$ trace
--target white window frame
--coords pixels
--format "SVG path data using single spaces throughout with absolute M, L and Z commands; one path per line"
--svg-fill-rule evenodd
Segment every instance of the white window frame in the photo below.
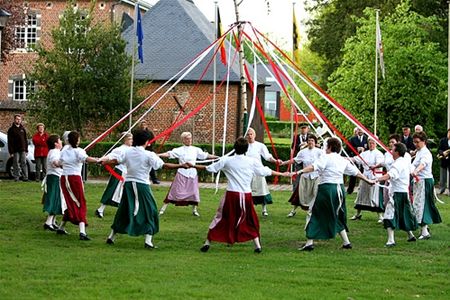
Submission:
M 13 79 L 12 86 L 12 100 L 21 102 L 29 100 L 29 96 L 31 92 L 35 91 L 36 87 L 36 82 L 34 81 L 27 81 L 24 76 L 21 78 Z M 17 89 L 22 89 L 18 92 Z
M 20 46 L 14 50 L 20 52 L 28 52 L 32 51 L 32 47 L 38 43 L 40 39 L 40 33 L 41 29 L 40 22 L 41 15 L 37 13 L 30 12 L 26 17 L 26 26 L 17 26 L 15 30 L 15 37 L 17 42 Z

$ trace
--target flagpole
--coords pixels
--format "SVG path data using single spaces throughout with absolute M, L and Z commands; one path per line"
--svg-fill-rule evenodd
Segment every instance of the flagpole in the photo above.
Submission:
M 290 128 L 291 144 L 294 144 L 292 143 L 294 140 L 294 127 L 293 123 L 294 117 L 293 119 L 294 113 L 294 104 L 293 106 L 291 102 L 290 104 L 291 108 L 290 119 L 291 124 Z M 293 43 L 292 48 L 292 60 L 297 63 L 295 57 L 295 51 L 296 47 L 295 44 L 297 41 L 293 39 L 292 38 Z M 294 19 L 295 9 L 295 2 L 292 3 L 293 7 L 293 24 L 297 20 Z M 293 169 L 293 165 L 295 164 L 291 164 L 290 166 L 290 170 L 292 173 Z M 292 185 L 293 179 L 292 181 L 292 177 L 290 177 L 290 182 Z M 292 153 L 295 153 L 295 150 L 293 149 L 290 150 L 294 152 Z M 294 35 L 294 30 L 292 34 Z M 293 26 L 293 30 L 294 28 L 294 24 Z
M 135 63 L 136 42 L 137 22 L 138 22 L 137 17 L 138 11 L 137 13 L 138 5 L 138 1 L 136 1 L 135 6 L 135 12 L 134 17 L 135 15 L 134 26 L 133 39 L 132 48 L 132 52 L 131 73 L 130 92 L 129 107 L 130 112 L 133 108 L 132 102 L 133 102 L 134 79 Z M 131 130 L 132 124 L 132 114 L 130 114 L 129 119 L 129 130 Z
M 215 155 L 215 133 L 216 127 L 215 129 L 216 123 L 216 78 L 217 74 L 216 57 L 218 55 L 214 55 L 213 70 L 213 86 L 212 117 L 212 155 Z M 218 35 L 218 31 L 220 24 L 218 24 L 218 2 L 216 1 L 214 2 L 215 6 L 215 37 L 217 41 Z M 212 181 L 214 181 L 214 174 L 212 174 Z M 216 47 L 220 47 L 219 45 Z
M 449 129 L 450 127 L 450 17 L 449 15 L 448 17 L 448 96 L 447 103 L 448 101 L 447 110 L 447 129 Z M 450 16 L 450 2 L 450 1 L 448 1 L 448 12 Z
M 377 120 L 378 90 L 378 43 L 378 39 L 377 32 L 376 32 L 375 37 L 376 37 L 375 48 L 375 80 L 374 101 L 374 129 L 373 134 L 377 136 Z M 376 31 L 377 31 L 377 25 L 379 21 L 379 11 L 377 8 L 376 13 Z

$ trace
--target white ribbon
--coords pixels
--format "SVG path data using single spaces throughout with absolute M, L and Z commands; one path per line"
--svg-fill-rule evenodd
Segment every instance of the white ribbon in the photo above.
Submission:
M 135 206 L 133 216 L 136 216 L 139 210 L 139 205 L 138 194 L 136 182 L 131 182 L 132 184 L 132 186 L 135 198 Z
M 68 177 L 68 175 L 65 175 L 65 186 L 73 202 L 74 201 L 76 203 L 77 207 L 80 207 L 80 203 L 79 202 L 76 198 L 71 188 L 70 183 Z

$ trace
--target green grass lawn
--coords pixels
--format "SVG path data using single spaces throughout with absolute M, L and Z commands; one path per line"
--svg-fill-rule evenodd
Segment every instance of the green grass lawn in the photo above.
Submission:
M 350 231 L 349 236 L 354 246 L 353 250 L 340 250 L 341 239 L 317 242 L 315 251 L 307 253 L 296 250 L 304 240 L 304 213 L 300 211 L 294 218 L 285 218 L 290 208 L 287 202 L 291 192 L 273 192 L 274 204 L 269 207 L 269 217 L 260 218 L 263 254 L 253 254 L 253 243 L 237 244 L 231 247 L 221 244 L 213 244 L 208 254 L 199 252 L 223 191 L 215 195 L 212 189 L 201 190 L 202 201 L 199 210 L 201 217 L 192 216 L 190 208 L 170 206 L 160 221 L 160 231 L 153 240 L 159 249 L 145 250 L 143 237 L 135 238 L 120 234 L 112 247 L 104 243 L 116 208 L 107 207 L 104 220 L 93 217 L 104 187 L 98 184 L 86 184 L 86 194 L 88 205 L 88 232 L 93 241 L 78 241 L 78 228 L 70 223 L 66 228 L 71 234 L 67 236 L 59 236 L 42 228 L 45 218 L 40 202 L 41 192 L 38 183 L 19 183 L 3 180 L 0 184 L 0 299 L 93 299 L 97 298 L 142 299 L 431 299 L 449 299 L 450 291 L 450 232 L 448 222 L 450 215 L 450 198 L 441 197 L 448 204 L 438 206 L 444 223 L 431 226 L 432 240 L 406 243 L 406 233 L 396 232 L 397 247 L 388 249 L 383 247 L 386 240 L 385 230 L 377 223 L 375 214 L 365 213 L 361 221 L 349 221 Z M 154 191 L 159 207 L 168 188 L 156 187 Z M 353 195 L 348 200 L 349 216 L 353 213 Z M 261 209 L 257 207 L 259 216 Z

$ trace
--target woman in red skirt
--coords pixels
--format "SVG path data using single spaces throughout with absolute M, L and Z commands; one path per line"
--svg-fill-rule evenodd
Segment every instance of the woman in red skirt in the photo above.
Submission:
M 67 208 L 64 212 L 62 224 L 57 231 L 57 234 L 67 234 L 64 228 L 67 221 L 79 226 L 79 239 L 82 240 L 91 240 L 90 239 L 85 230 L 85 226 L 87 226 L 86 211 L 86 200 L 84 194 L 84 188 L 81 173 L 83 162 L 97 163 L 99 159 L 87 156 L 85 149 L 78 148 L 80 140 L 79 132 L 73 131 L 68 134 L 68 145 L 61 151 L 60 160 L 63 170 L 61 178 L 61 187 L 65 200 Z
M 207 166 L 195 165 L 199 169 L 205 169 L 210 172 L 214 172 L 223 171 L 228 180 L 227 190 L 222 200 L 215 216 L 209 227 L 207 239 L 200 251 L 205 252 L 209 251 L 211 241 L 221 242 L 231 244 L 253 240 L 255 246 L 254 253 L 262 253 L 260 242 L 259 221 L 253 205 L 251 183 L 254 175 L 261 176 L 266 176 L 275 175 L 288 177 L 290 173 L 286 172 L 283 173 L 274 171 L 267 167 L 264 167 L 260 161 L 245 155 L 248 148 L 248 142 L 245 138 L 241 137 L 236 140 L 234 146 L 235 156 L 223 157 L 217 162 Z

